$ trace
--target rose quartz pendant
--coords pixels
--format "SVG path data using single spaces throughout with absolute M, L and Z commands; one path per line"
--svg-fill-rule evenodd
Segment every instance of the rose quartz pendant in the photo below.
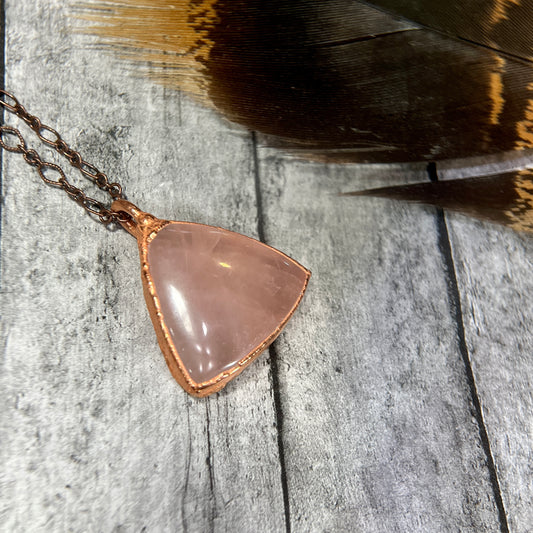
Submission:
M 140 253 L 144 294 L 160 345 L 172 374 L 188 393 L 197 396 L 205 396 L 221 389 L 273 342 L 294 312 L 304 293 L 311 273 L 286 255 L 256 240 L 224 229 L 200 224 L 160 220 L 140 210 L 127 201 L 118 200 L 113 203 L 112 211 L 127 213 L 131 218 L 121 223 L 138 241 Z

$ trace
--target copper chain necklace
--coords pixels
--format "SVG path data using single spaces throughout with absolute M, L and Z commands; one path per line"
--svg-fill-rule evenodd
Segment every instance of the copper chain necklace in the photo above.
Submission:
M 194 223 L 162 220 L 142 211 L 124 198 L 121 185 L 108 179 L 106 175 L 84 159 L 64 141 L 58 132 L 27 111 L 12 94 L 0 89 L 0 105 L 26 123 L 43 143 L 53 148 L 99 188 L 109 194 L 113 203 L 108 207 L 68 181 L 62 168 L 57 164 L 45 161 L 34 149 L 29 148 L 20 130 L 8 125 L 0 125 L 0 146 L 9 152 L 20 153 L 26 162 L 35 169 L 46 184 L 62 189 L 75 201 L 104 224 L 118 223 L 137 239 L 141 262 L 141 274 L 145 298 L 159 344 L 173 376 L 188 393 L 197 396 L 205 396 L 221 389 L 273 342 L 292 315 L 302 298 L 309 280 L 310 272 L 285 254 L 257 240 L 221 228 Z M 57 180 L 46 176 L 55 171 Z

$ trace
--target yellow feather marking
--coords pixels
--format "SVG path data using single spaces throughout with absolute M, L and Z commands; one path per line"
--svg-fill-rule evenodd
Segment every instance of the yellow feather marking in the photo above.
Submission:
M 176 86 L 204 100 L 207 94 L 206 80 L 203 74 L 206 62 L 214 44 L 209 38 L 209 32 L 217 22 L 217 15 L 215 7 L 216 0 L 108 0 L 87 6 L 87 13 L 83 18 L 97 24 L 87 31 L 105 39 L 105 43 L 121 49 L 125 58 L 148 63 L 152 67 L 148 75 L 163 84 Z
M 533 99 L 529 99 L 528 104 L 525 110 L 524 115 L 524 120 L 517 123 L 517 132 L 520 139 L 518 140 L 516 145 L 517 149 L 524 149 L 533 147 Z M 533 92 L 533 83 L 528 84 L 528 90 Z
M 491 24 L 495 26 L 503 21 L 508 19 L 507 11 L 512 7 L 521 5 L 521 0 L 494 0 L 494 10 L 491 16 Z
M 494 54 L 496 62 L 496 69 L 490 75 L 490 84 L 489 93 L 492 103 L 492 107 L 490 117 L 491 125 L 498 125 L 500 122 L 500 116 L 504 108 L 505 100 L 503 96 L 504 92 L 504 85 L 502 79 L 506 63 L 505 59 L 497 54 Z
M 509 218 L 511 222 L 509 225 L 512 229 L 520 231 L 526 231 L 533 232 L 533 170 L 526 169 L 519 172 L 515 182 L 516 191 L 519 198 L 514 205 L 506 214 Z

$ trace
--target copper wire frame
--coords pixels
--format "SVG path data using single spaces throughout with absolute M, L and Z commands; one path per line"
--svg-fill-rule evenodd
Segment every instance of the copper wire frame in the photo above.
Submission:
M 163 314 L 156 288 L 151 275 L 148 257 L 148 249 L 149 245 L 161 229 L 170 224 L 181 224 L 185 222 L 162 220 L 141 211 L 134 205 L 124 200 L 117 200 L 112 204 L 111 211 L 117 211 L 126 212 L 131 218 L 120 224 L 137 239 L 141 263 L 141 275 L 144 295 L 151 320 L 155 330 L 159 345 L 172 375 L 188 394 L 198 397 L 204 397 L 219 391 L 231 380 L 237 376 L 265 350 L 278 336 L 294 313 L 302 299 L 308 284 L 311 273 L 297 262 L 282 252 L 263 243 L 260 244 L 281 255 L 303 270 L 306 275 L 302 289 L 296 301 L 290 311 L 271 334 L 261 343 L 232 367 L 207 381 L 199 383 L 192 379 L 186 369 L 174 345 Z M 194 224 L 199 226 L 212 227 L 201 224 Z

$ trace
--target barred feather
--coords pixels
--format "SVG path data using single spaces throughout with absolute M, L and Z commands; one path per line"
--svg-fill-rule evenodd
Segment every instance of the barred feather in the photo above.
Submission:
M 433 0 L 269 0 L 106 0 L 93 5 L 87 17 L 97 24 L 91 30 L 129 57 L 150 65 L 149 74 L 161 82 L 189 92 L 219 110 L 232 120 L 264 134 L 271 144 L 333 161 L 408 161 L 466 157 L 533 147 L 533 3 L 522 0 L 450 0 L 444 3 Z

